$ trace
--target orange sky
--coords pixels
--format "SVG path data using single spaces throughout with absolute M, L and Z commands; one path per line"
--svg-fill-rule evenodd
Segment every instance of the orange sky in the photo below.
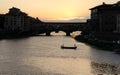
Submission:
M 89 18 L 90 13 L 89 8 L 93 7 L 97 5 L 102 4 L 103 1 L 107 3 L 115 3 L 119 0 L 0 0 L 0 13 L 7 13 L 9 8 L 14 7 L 12 6 L 19 8 L 24 12 L 28 13 L 31 16 L 36 17 L 40 17 L 38 18 L 44 21 L 57 20 L 64 20 L 74 18 L 86 19 Z

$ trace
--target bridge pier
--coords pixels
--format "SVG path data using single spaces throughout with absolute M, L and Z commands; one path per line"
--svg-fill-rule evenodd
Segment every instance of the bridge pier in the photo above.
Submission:
M 46 32 L 46 36 L 50 36 L 50 32 Z
M 70 36 L 70 32 L 66 32 L 66 36 Z

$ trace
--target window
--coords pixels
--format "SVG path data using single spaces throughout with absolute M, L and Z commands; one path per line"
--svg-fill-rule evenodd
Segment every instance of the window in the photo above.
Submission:
M 97 13 L 97 9 L 93 9 L 92 12 L 93 13 Z

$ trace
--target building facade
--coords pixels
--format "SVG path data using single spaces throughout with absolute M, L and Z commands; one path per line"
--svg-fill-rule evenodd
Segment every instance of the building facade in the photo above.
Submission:
M 0 29 L 3 29 L 4 28 L 4 24 L 5 16 L 4 14 L 0 14 Z
M 11 8 L 10 8 L 8 13 L 6 15 L 5 13 L 4 27 L 6 31 L 6 32 L 11 33 L 9 32 L 13 33 L 16 33 L 29 32 L 31 29 L 33 25 L 33 22 L 35 19 L 29 16 L 25 13 L 20 10 L 20 9 L 13 7 Z
M 23 32 L 30 29 L 28 29 L 29 27 L 29 21 L 30 23 L 29 18 L 27 14 L 21 11 L 20 10 L 20 9 L 13 7 L 12 8 L 8 10 L 10 11 L 6 14 L 5 15 L 4 27 L 7 31 L 12 32 Z M 27 26 L 27 27 L 26 28 L 26 26 Z
M 91 18 L 90 22 L 91 28 L 92 31 L 101 32 L 117 33 L 120 33 L 120 1 L 114 4 L 107 4 L 103 2 L 103 4 L 90 9 L 91 11 Z

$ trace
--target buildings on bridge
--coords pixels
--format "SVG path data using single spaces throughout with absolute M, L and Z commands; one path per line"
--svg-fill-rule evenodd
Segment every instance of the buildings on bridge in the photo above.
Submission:
M 51 32 L 56 32 L 57 34 L 60 30 L 61 31 L 65 32 L 67 36 L 70 36 L 71 33 L 75 31 L 82 31 L 83 30 L 85 25 L 86 25 L 86 22 L 76 22 L 72 23 L 64 22 L 45 22 L 45 24 L 44 22 L 45 28 L 46 32 L 45 30 L 46 35 L 50 35 Z

